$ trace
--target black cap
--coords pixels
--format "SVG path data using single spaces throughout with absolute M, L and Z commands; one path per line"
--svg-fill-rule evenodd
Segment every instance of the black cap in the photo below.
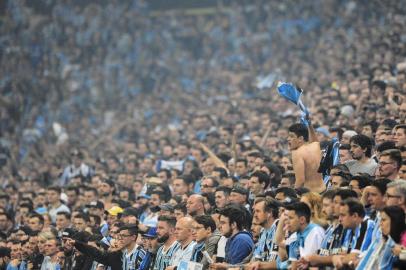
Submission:
M 94 201 L 90 202 L 90 204 L 86 205 L 87 208 L 91 208 L 104 209 L 104 205 L 103 202 L 99 201 Z
M 101 181 L 103 182 L 101 183 L 106 183 L 111 187 L 115 187 L 115 184 L 113 180 L 109 179 L 105 179 Z
M 249 195 L 249 191 L 241 186 L 237 185 L 233 187 L 231 191 L 232 192 L 238 193 L 244 195 L 248 196 Z
M 71 238 L 73 239 L 77 232 L 77 231 L 71 228 L 66 228 L 65 230 L 64 228 L 64 232 L 63 230 L 60 236 L 60 237 L 64 238 L 63 237 Z
M 123 212 L 122 211 L 121 216 L 133 216 L 138 217 L 140 213 L 140 211 L 136 208 L 132 207 L 128 207 L 126 208 L 125 208 Z
M 172 213 L 174 212 L 174 207 L 170 204 L 166 203 L 168 204 L 163 204 L 159 206 L 158 207 L 159 210 L 162 211 L 168 211 Z

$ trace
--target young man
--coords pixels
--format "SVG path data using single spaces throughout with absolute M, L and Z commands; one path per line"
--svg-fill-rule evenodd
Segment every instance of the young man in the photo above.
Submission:
M 259 198 L 254 202 L 253 217 L 253 223 L 259 224 L 263 228 L 261 233 L 259 237 L 259 240 L 254 251 L 252 260 L 265 261 L 276 261 L 278 254 L 278 247 L 275 241 L 275 235 L 278 222 L 279 222 L 278 217 L 279 212 L 278 208 L 280 204 L 276 200 L 272 199 Z
M 234 204 L 230 204 L 224 208 L 219 211 L 220 215 L 220 233 L 228 239 L 225 249 L 225 258 L 224 263 L 216 263 L 210 266 L 215 269 L 222 269 L 227 268 L 230 264 L 233 265 L 243 263 L 248 257 L 254 248 L 254 243 L 251 236 L 248 232 L 243 229 L 246 227 L 246 214 L 243 206 Z
M 192 254 L 191 261 L 200 263 L 203 265 L 203 269 L 207 269 L 209 265 L 207 258 L 202 254 L 205 250 L 209 255 L 211 257 L 217 252 L 217 248 L 218 242 L 221 238 L 221 234 L 215 233 L 216 229 L 216 224 L 212 217 L 208 215 L 202 215 L 194 217 L 193 237 L 196 242 L 194 249 Z
M 297 268 L 299 259 L 316 253 L 320 248 L 325 235 L 324 229 L 318 225 L 311 223 L 310 224 L 311 210 L 305 203 L 299 202 L 286 206 L 287 214 L 286 212 L 287 217 L 286 224 L 289 232 L 297 233 L 291 235 L 286 242 L 288 253 L 288 260 L 291 264 L 292 270 Z
M 160 216 L 158 219 L 157 232 L 158 242 L 163 245 L 158 249 L 154 265 L 153 270 L 164 270 L 170 265 L 171 259 L 175 252 L 180 248 L 180 244 L 176 241 L 175 234 L 176 218 L 172 216 Z
M 354 175 L 360 173 L 366 173 L 372 176 L 375 175 L 375 171 L 377 166 L 377 164 L 374 159 L 371 158 L 372 152 L 372 140 L 368 137 L 364 135 L 356 135 L 350 138 L 350 144 L 351 148 L 350 151 L 353 159 L 346 162 L 345 161 L 345 165 L 349 168 L 351 174 Z
M 51 217 L 53 223 L 55 223 L 56 219 L 57 213 L 62 211 L 66 212 L 70 212 L 70 210 L 66 205 L 62 204 L 60 199 L 61 193 L 61 188 L 59 187 L 53 186 L 55 187 L 49 187 L 47 190 L 48 211 L 48 212 Z
M 251 193 L 255 197 L 259 195 L 264 193 L 265 190 L 269 185 L 270 180 L 268 175 L 265 173 L 261 171 L 255 171 L 250 175 L 249 184 L 249 189 Z
M 364 206 L 356 199 L 345 199 L 340 205 L 340 215 L 339 219 L 343 228 L 347 230 L 344 236 L 341 251 L 344 255 L 334 255 L 333 260 L 333 265 L 339 269 L 345 265 L 351 266 L 353 260 L 357 258 L 359 254 L 367 250 L 371 242 L 375 224 L 374 222 L 368 219 L 364 220 L 365 213 Z
M 402 164 L 402 160 L 401 153 L 398 149 L 390 149 L 382 152 L 379 157 L 378 168 L 376 175 L 376 177 L 382 178 L 386 178 L 392 180 L 394 180 L 398 178 L 398 174 Z
M 215 195 L 215 203 L 217 208 L 220 209 L 224 207 L 228 202 L 229 196 L 232 189 L 227 187 L 221 186 L 220 186 L 216 188 Z
M 295 174 L 296 181 L 295 184 L 295 188 L 306 187 L 313 191 L 319 193 L 325 191 L 325 185 L 323 181 L 322 176 L 318 171 L 321 159 L 321 151 L 319 142 L 313 141 L 309 142 L 309 132 L 305 125 L 301 124 L 295 124 L 289 127 L 288 143 L 292 154 L 292 163 Z
M 394 139 L 396 146 L 397 147 L 399 148 L 403 146 L 406 146 L 406 126 L 404 123 L 403 125 L 399 125 L 395 126 L 394 131 Z
M 133 270 L 138 269 L 144 256 L 145 256 L 145 252 L 140 246 L 136 244 L 138 233 L 138 229 L 136 225 L 125 225 L 120 228 L 117 237 L 117 247 L 112 251 L 104 252 L 94 247 L 89 245 L 82 242 L 76 241 L 70 238 L 67 238 L 66 245 L 72 245 L 78 250 L 85 255 L 92 258 L 96 261 L 106 266 L 110 266 L 112 270 Z

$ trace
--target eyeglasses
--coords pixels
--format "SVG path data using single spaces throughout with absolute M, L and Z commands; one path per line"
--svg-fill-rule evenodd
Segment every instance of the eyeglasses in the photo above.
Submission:
M 385 197 L 389 199 L 392 198 L 399 198 L 402 196 L 397 195 L 393 195 L 386 193 L 385 192 L 384 197 Z
M 193 227 L 193 230 L 197 231 L 201 229 L 205 229 L 204 228 L 203 226 L 195 226 L 197 227 Z
M 131 237 L 133 235 L 123 235 L 119 234 L 118 236 L 117 234 L 117 239 L 124 239 L 128 237 Z
M 211 188 L 214 186 L 206 185 L 200 185 L 201 188 Z
M 393 164 L 393 162 L 379 162 L 378 164 L 379 166 L 383 166 L 391 164 Z

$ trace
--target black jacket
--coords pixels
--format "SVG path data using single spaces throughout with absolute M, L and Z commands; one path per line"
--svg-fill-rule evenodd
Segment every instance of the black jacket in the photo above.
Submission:
M 75 244 L 75 248 L 85 255 L 91 257 L 91 259 L 96 261 L 106 266 L 110 266 L 112 270 L 122 270 L 122 266 L 123 264 L 122 260 L 123 256 L 123 252 L 121 251 L 109 252 L 101 251 L 94 247 L 86 244 L 85 243 L 76 241 Z

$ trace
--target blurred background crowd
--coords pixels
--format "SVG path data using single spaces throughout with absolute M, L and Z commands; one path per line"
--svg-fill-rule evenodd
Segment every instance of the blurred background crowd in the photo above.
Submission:
M 275 86 L 278 81 L 294 82 L 304 90 L 302 100 L 308 107 L 322 149 L 335 136 L 342 144 L 340 151 L 341 163 L 355 158 L 349 139 L 356 134 L 369 137 L 376 163 L 380 162 L 378 153 L 395 148 L 403 155 L 394 174 L 377 170 L 365 177 L 370 181 L 379 178 L 405 179 L 406 109 L 406 8 L 404 1 L 328 0 L 296 1 L 253 0 L 249 1 L 182 1 L 111 0 L 107 1 L 63 0 L 10 0 L 0 3 L 0 181 L 1 187 L 0 206 L 14 224 L 3 231 L 5 244 L 12 231 L 28 225 L 28 214 L 34 211 L 45 216 L 45 223 L 52 227 L 56 220 L 58 203 L 47 195 L 54 189 L 66 207 L 63 211 L 88 216 L 87 205 L 100 200 L 107 211 L 114 207 L 134 209 L 140 231 L 146 232 L 157 225 L 158 215 L 149 220 L 150 209 L 169 202 L 175 207 L 187 202 L 192 194 L 205 194 L 207 211 L 222 208 L 215 201 L 215 186 L 243 188 L 236 193 L 247 196 L 250 212 L 258 195 L 275 197 L 281 185 L 294 191 L 288 196 L 297 199 L 307 190 L 294 190 L 295 174 L 288 145 L 289 127 L 299 120 L 299 110 L 278 95 Z M 347 188 L 355 172 L 350 168 L 338 167 L 340 179 L 331 176 L 328 188 Z M 257 191 L 250 182 L 251 175 L 262 168 L 269 178 L 267 186 Z M 164 195 L 156 202 L 149 201 L 157 186 Z M 117 214 L 114 210 L 93 224 L 94 229 L 111 215 Z M 203 183 L 204 179 L 214 175 L 217 185 Z M 184 189 L 175 184 L 179 178 L 183 179 Z M 114 222 L 107 222 L 109 231 Z

